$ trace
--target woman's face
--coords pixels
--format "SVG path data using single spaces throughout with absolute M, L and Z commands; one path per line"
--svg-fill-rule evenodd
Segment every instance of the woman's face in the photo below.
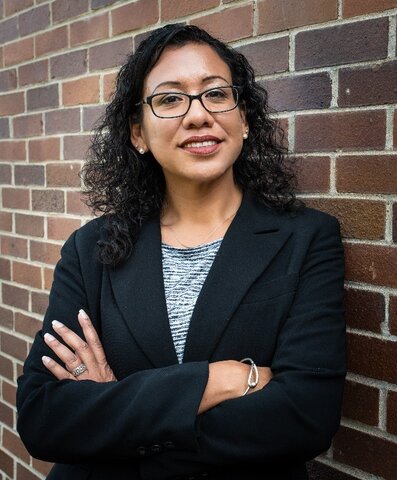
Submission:
M 208 113 L 198 100 L 193 100 L 189 110 L 185 116 L 177 118 L 159 118 L 154 115 L 149 105 L 143 105 L 143 114 L 142 123 L 132 125 L 131 140 L 133 144 L 150 151 L 162 167 L 168 185 L 189 182 L 200 183 L 221 180 L 233 182 L 232 166 L 241 152 L 243 141 L 243 135 L 248 128 L 244 111 L 238 107 L 233 110 L 222 113 Z M 215 51 L 207 44 L 190 43 L 182 47 L 167 47 L 145 80 L 143 97 L 168 91 L 192 94 L 198 94 L 210 88 L 231 85 L 232 81 L 230 69 Z

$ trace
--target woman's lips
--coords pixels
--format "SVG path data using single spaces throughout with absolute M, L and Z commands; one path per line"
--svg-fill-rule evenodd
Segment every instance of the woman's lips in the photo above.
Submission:
M 212 154 L 218 150 L 221 143 L 213 140 L 207 140 L 200 142 L 196 141 L 187 143 L 182 147 L 184 151 L 195 154 L 204 155 Z

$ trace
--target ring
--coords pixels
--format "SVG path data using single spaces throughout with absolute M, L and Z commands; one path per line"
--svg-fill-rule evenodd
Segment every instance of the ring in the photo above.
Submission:
M 83 373 L 87 370 L 87 368 L 85 364 L 82 363 L 76 367 L 72 372 L 72 374 L 76 377 Z

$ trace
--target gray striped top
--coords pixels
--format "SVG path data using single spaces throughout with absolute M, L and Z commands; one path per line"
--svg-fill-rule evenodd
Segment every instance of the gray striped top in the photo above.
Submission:
M 179 363 L 182 362 L 185 344 L 188 330 L 191 318 L 196 301 L 223 239 L 220 239 L 213 242 L 190 248 L 178 248 L 162 243 L 162 255 L 163 271 L 165 294 L 169 320 L 171 331 Z

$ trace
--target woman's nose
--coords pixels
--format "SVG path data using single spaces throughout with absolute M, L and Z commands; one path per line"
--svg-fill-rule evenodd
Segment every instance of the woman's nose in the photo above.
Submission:
M 186 128 L 193 126 L 198 127 L 205 125 L 212 125 L 214 121 L 212 114 L 206 110 L 200 100 L 197 98 L 192 100 L 190 107 L 183 119 L 183 123 Z

